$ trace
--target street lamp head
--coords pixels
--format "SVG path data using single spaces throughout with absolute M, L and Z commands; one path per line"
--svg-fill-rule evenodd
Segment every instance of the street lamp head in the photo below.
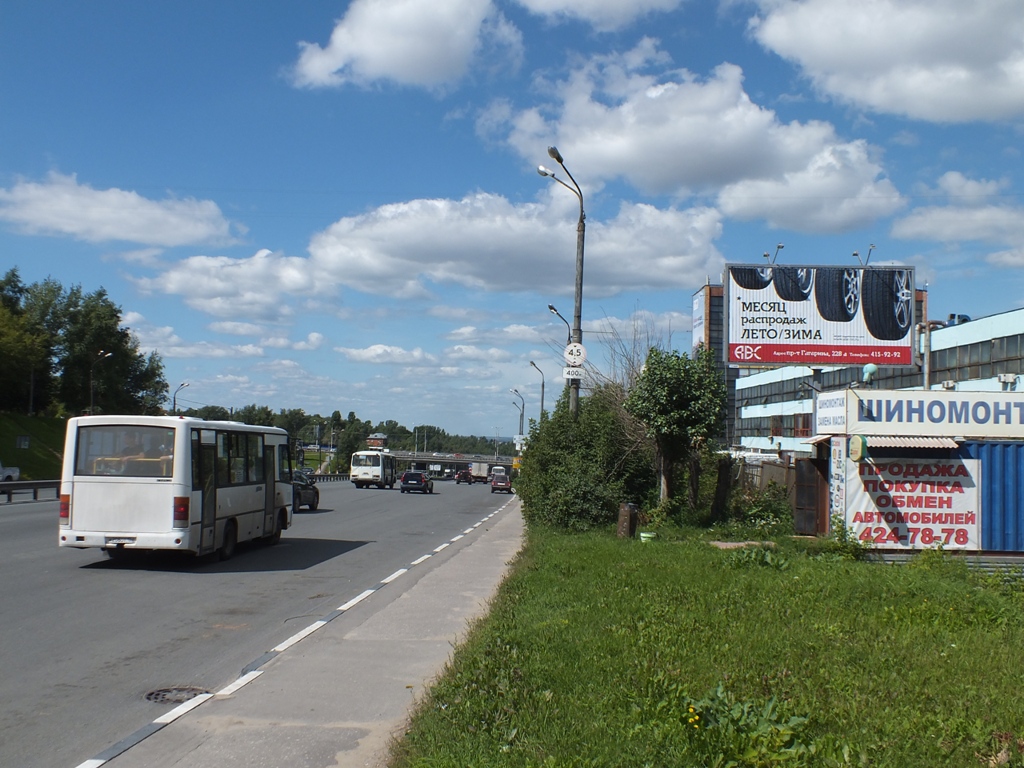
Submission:
M 538 166 L 537 171 L 541 176 L 548 177 L 554 177 L 554 172 L 544 166 Z
M 554 314 L 558 315 L 559 313 L 557 309 L 552 304 L 548 304 L 548 308 L 551 313 Z
M 558 163 L 561 164 L 563 163 L 563 158 L 560 154 L 556 147 L 550 145 L 547 150 L 550 157 Z

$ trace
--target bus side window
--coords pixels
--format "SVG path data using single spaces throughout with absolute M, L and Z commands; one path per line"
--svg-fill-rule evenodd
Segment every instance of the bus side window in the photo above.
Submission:
M 292 482 L 292 477 L 291 462 L 289 446 L 285 445 L 277 445 L 278 457 L 278 480 L 285 482 Z
M 216 436 L 216 483 L 217 487 L 224 487 L 231 484 L 231 480 L 229 470 L 229 433 L 223 432 L 218 432 Z
M 248 450 L 247 454 L 248 470 L 248 482 L 253 483 L 262 483 L 264 479 L 263 450 L 263 436 L 258 434 L 247 434 Z
M 200 466 L 200 458 L 201 452 L 199 434 L 199 430 L 192 430 L 191 435 L 191 461 L 192 483 L 192 490 L 202 490 Z

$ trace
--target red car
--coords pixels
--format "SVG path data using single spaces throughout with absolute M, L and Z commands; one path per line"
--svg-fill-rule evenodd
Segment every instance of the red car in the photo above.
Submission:
M 508 474 L 493 474 L 491 481 L 491 494 L 500 491 L 511 494 L 513 492 L 511 478 Z
M 471 471 L 468 469 L 464 469 L 457 472 L 455 476 L 456 483 L 459 484 L 465 482 L 469 484 L 473 484 L 474 480 Z

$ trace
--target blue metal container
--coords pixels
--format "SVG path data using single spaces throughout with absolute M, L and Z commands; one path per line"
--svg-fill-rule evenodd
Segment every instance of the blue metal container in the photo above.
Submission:
M 1024 442 L 998 441 L 964 442 L 957 452 L 962 459 L 980 459 L 980 474 L 981 542 L 982 550 L 987 553 L 1006 552 L 1024 552 Z

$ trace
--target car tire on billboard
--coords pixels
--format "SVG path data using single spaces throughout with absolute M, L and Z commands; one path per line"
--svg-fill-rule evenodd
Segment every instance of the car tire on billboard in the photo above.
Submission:
M 906 269 L 871 268 L 863 271 L 863 310 L 864 320 L 868 330 L 876 339 L 894 341 L 904 338 L 909 331 L 912 322 L 914 291 L 910 283 L 911 272 Z
M 815 298 L 818 311 L 822 318 L 836 322 L 850 322 L 856 315 L 860 305 L 861 290 L 860 271 L 854 268 L 818 267 L 815 273 Z
M 777 267 L 774 270 L 774 280 L 776 293 L 781 299 L 791 301 L 804 301 L 809 298 L 813 284 L 813 268 L 799 268 Z
M 772 279 L 772 272 L 771 268 L 738 267 L 732 267 L 731 272 L 733 278 L 739 286 L 747 290 L 759 290 L 768 286 Z

